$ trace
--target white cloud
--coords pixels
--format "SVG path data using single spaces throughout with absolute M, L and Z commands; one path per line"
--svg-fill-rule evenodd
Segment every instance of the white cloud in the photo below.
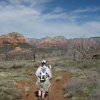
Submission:
M 92 36 L 94 34 L 95 35 L 99 33 L 100 36 L 100 22 L 92 21 L 93 22 L 88 22 L 83 26 L 87 29 L 88 33 L 91 32 Z
M 52 10 L 52 11 L 48 13 L 43 15 L 43 18 L 46 20 L 54 20 L 59 21 L 64 20 L 66 22 L 70 22 L 68 21 L 72 22 L 76 20 L 79 16 L 74 14 L 65 12 L 63 8 L 59 7 L 56 7 L 56 8 Z
M 56 7 L 52 12 L 52 14 L 59 13 L 65 12 L 64 11 L 64 9 L 60 7 Z
M 94 8 L 90 8 L 78 9 L 74 10 L 73 13 L 80 13 L 93 12 L 100 11 L 100 7 L 96 7 Z
M 25 5 L 35 7 L 43 5 L 53 0 L 8 0 L 9 2 L 9 4 L 16 6 L 21 5 Z
M 75 14 L 73 13 L 68 13 L 63 10 L 63 9 L 58 7 L 56 8 L 52 11 L 46 14 L 42 14 L 41 10 L 37 8 L 33 8 L 37 5 L 44 4 L 48 2 L 50 2 L 50 0 L 35 0 L 34 1 L 33 5 L 34 5 L 34 7 L 30 6 L 25 6 L 21 4 L 23 0 L 16 0 L 16 1 L 18 5 L 17 6 L 13 6 L 14 3 L 17 4 L 14 2 L 13 1 L 15 0 L 10 0 L 11 3 L 12 1 L 11 5 L 6 5 L 5 7 L 1 6 L 0 7 L 0 33 L 8 33 L 14 31 L 20 32 L 27 36 L 28 37 L 34 37 L 38 38 L 48 36 L 63 35 L 67 37 L 68 38 L 76 37 L 80 37 L 84 35 L 86 36 L 90 36 L 97 35 L 93 33 L 99 33 L 100 31 L 100 27 L 99 29 L 100 23 L 100 22 L 93 21 L 91 22 L 84 22 L 80 24 L 77 24 L 76 19 L 80 16 Z M 33 2 L 33 1 L 33 0 L 28 0 L 31 2 Z M 27 0 L 23 1 L 26 2 L 27 2 Z M 39 3 L 36 1 L 40 1 Z M 58 22 L 55 21 L 58 20 Z M 60 20 L 61 22 L 61 23 L 59 22 Z M 51 21 L 52 20 L 54 21 Z

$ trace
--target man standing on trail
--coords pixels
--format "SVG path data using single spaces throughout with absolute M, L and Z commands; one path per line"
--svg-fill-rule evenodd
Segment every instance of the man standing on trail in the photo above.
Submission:
M 51 66 L 48 67 L 47 65 L 47 61 L 45 60 L 44 59 L 41 63 L 41 65 L 36 71 L 37 82 L 36 83 L 38 90 L 38 95 L 41 96 L 41 91 L 44 92 L 44 95 L 46 91 L 47 93 L 51 84 L 50 81 L 52 78 L 51 70 Z

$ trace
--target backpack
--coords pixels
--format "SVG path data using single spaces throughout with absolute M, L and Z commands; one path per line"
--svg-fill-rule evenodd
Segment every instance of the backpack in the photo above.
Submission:
M 40 73 L 40 82 L 45 82 L 47 77 L 47 75 L 46 68 L 42 67 Z

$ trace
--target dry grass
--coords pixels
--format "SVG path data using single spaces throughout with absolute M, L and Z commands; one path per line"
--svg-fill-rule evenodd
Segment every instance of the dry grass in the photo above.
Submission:
M 55 76 L 58 82 L 61 78 L 63 70 L 64 71 L 69 71 L 72 75 L 71 80 L 64 89 L 64 97 L 69 96 L 71 100 L 100 100 L 100 64 L 100 60 L 95 60 L 77 61 L 73 61 L 68 57 L 64 56 L 64 57 L 57 58 L 57 57 L 47 59 L 52 66 L 55 67 L 56 71 L 53 76 Z M 37 62 L 34 63 L 33 61 L 29 60 L 25 60 L 21 61 L 1 61 L 0 64 L 0 100 L 18 100 L 22 97 L 20 97 L 20 92 L 16 87 L 16 85 L 17 81 L 22 80 L 29 80 L 30 78 L 34 78 L 35 74 L 35 72 L 40 63 L 39 63 L 41 60 Z M 83 99 L 79 98 L 82 97 Z
M 0 100 L 20 100 L 21 96 L 20 98 L 20 90 L 19 92 L 16 86 L 17 82 L 17 81 L 22 80 L 27 80 L 32 77 L 29 77 L 34 75 L 34 71 L 35 71 L 37 65 L 31 61 L 5 61 L 7 62 L 2 61 L 1 63 L 0 61 Z

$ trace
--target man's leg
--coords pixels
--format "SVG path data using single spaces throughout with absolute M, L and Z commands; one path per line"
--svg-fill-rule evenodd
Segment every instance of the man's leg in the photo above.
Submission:
M 45 96 L 45 91 L 42 91 L 42 100 L 44 100 Z
M 40 98 L 41 94 L 41 91 L 39 89 L 38 91 L 38 95 Z
M 50 85 L 48 92 L 48 100 L 52 99 L 51 98 L 51 87 Z
M 38 90 L 38 99 L 41 100 L 41 92 L 42 91 Z

